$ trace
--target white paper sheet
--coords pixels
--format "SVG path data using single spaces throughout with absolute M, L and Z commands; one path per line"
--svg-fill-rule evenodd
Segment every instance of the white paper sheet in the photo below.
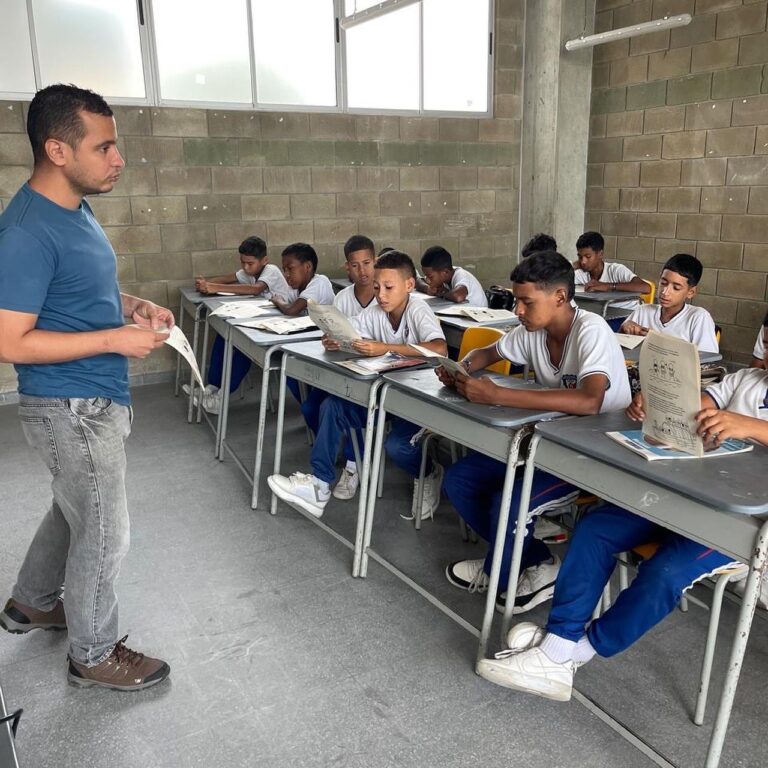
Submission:
M 314 324 L 328 337 L 339 342 L 342 348 L 349 347 L 354 340 L 362 338 L 359 333 L 344 314 L 336 307 L 332 305 L 321 305 L 310 299 L 307 304 L 309 316 Z
M 173 348 L 182 355 L 190 366 L 197 381 L 202 390 L 204 385 L 199 368 L 191 347 L 185 335 L 178 326 L 174 326 L 169 333 L 169 337 L 163 342 Z
M 276 334 L 282 335 L 314 329 L 315 325 L 310 317 L 306 316 L 300 317 L 272 317 L 263 319 L 259 319 L 237 324 L 240 327 L 248 327 Z
M 266 309 L 273 306 L 270 301 L 263 299 L 247 299 L 243 300 L 224 302 L 214 310 L 210 312 L 210 316 L 216 316 L 227 317 L 237 319 L 255 317 L 266 313 Z
M 621 347 L 628 349 L 633 349 L 640 345 L 646 337 L 637 335 L 620 333 L 616 333 L 615 336 Z

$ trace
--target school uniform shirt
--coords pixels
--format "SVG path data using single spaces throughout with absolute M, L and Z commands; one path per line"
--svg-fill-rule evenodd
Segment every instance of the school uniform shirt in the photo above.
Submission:
M 708 311 L 703 308 L 687 304 L 666 324 L 661 323 L 661 307 L 657 305 L 642 305 L 631 314 L 628 320 L 648 329 L 658 331 L 694 343 L 701 352 L 710 352 L 717 353 L 719 349 L 716 338 L 714 321 Z
M 763 332 L 763 328 L 761 327 L 758 333 L 754 348 L 752 353 L 753 357 L 762 360 L 764 359 L 764 351 Z
M 361 313 L 366 307 L 376 303 L 375 297 L 365 306 L 361 305 L 356 296 L 354 291 L 355 285 L 350 285 L 339 292 L 335 297 L 333 301 L 334 306 L 340 310 L 344 315 L 350 318 L 355 317 Z
M 325 275 L 315 274 L 305 288 L 298 293 L 298 298 L 307 300 L 311 299 L 319 304 L 328 305 L 333 304 L 335 295 L 330 281 Z
M 296 298 L 296 293 L 287 283 L 281 270 L 275 264 L 266 264 L 262 270 L 258 277 L 247 274 L 242 268 L 236 272 L 237 283 L 254 286 L 259 282 L 265 283 L 267 287 L 260 295 L 266 299 L 270 299 L 274 296 L 282 296 L 287 300 L 293 302 Z
M 604 268 L 598 282 L 611 284 L 616 283 L 627 283 L 632 281 L 636 276 L 629 268 L 622 264 L 614 262 L 604 262 Z M 580 269 L 575 269 L 575 285 L 586 285 L 592 278 L 588 271 Z M 624 302 L 619 302 L 611 303 L 611 309 L 617 309 L 633 310 L 640 304 L 639 300 L 635 299 Z
M 357 316 L 351 319 L 352 324 L 364 338 L 392 344 L 419 344 L 436 340 L 445 340 L 444 333 L 436 316 L 426 302 L 409 297 L 408 303 L 402 316 L 397 330 L 393 329 L 387 314 L 375 300 Z
M 543 329 L 529 332 L 521 325 L 511 330 L 497 342 L 497 350 L 500 356 L 518 365 L 529 365 L 535 372 L 537 382 L 550 389 L 577 389 L 588 375 L 603 374 L 608 378 L 608 384 L 601 407 L 601 413 L 624 409 L 629 405 L 631 398 L 630 386 L 622 351 L 614 333 L 604 319 L 595 313 L 577 309 L 571 328 L 565 342 L 559 367 L 552 363 L 546 344 L 547 332 Z
M 722 381 L 706 388 L 705 393 L 711 397 L 719 409 L 731 411 L 741 415 L 768 420 L 768 371 L 751 368 L 745 368 L 724 377 Z
M 465 287 L 467 291 L 466 303 L 470 306 L 475 307 L 487 307 L 488 305 L 486 294 L 482 286 L 475 276 L 467 270 L 460 267 L 455 267 L 450 286 L 452 291 L 461 286 Z

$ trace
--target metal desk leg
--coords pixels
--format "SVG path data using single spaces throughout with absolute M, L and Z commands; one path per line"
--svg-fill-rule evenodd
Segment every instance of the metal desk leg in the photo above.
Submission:
M 383 458 L 383 445 L 386 428 L 386 396 L 391 386 L 387 382 L 383 387 L 379 405 L 379 411 L 373 455 L 371 478 L 377 477 Z M 367 506 L 365 518 L 365 524 L 359 568 L 356 575 L 361 578 L 365 578 L 367 574 L 368 558 L 368 550 L 370 546 L 375 508 L 377 498 L 376 487 L 372 484 L 367 500 Z
M 204 372 L 208 349 L 208 345 L 210 328 L 206 317 L 203 338 L 203 344 L 200 362 L 200 367 Z M 197 415 L 196 419 L 197 423 L 201 423 L 202 413 L 202 402 L 203 398 L 201 392 L 197 408 Z
M 526 430 L 520 429 L 511 438 L 508 454 L 494 548 L 484 613 L 477 656 L 477 662 L 485 658 L 494 614 L 509 515 L 520 445 Z M 516 535 L 513 553 L 512 568 L 519 568 L 522 550 L 522 537 Z M 518 522 L 524 513 L 527 518 L 527 504 L 522 503 L 525 499 L 521 500 Z M 514 588 L 512 595 L 507 594 L 507 604 L 514 603 Z
M 192 348 L 193 354 L 197 359 L 197 354 L 199 338 L 199 327 L 200 317 L 205 305 L 199 304 L 196 308 L 194 322 Z M 196 382 L 193 371 L 190 369 L 190 382 L 189 380 L 190 392 L 187 419 L 188 423 L 192 422 Z
M 280 470 L 284 423 L 284 415 L 286 391 L 286 366 L 288 355 L 283 355 L 280 371 L 280 380 L 278 402 L 274 465 L 273 474 L 279 474 Z M 273 492 L 271 500 L 270 512 L 273 516 L 277 514 L 277 497 Z
M 174 396 L 178 397 L 180 389 L 181 363 L 182 356 L 177 354 L 176 366 L 174 390 Z M 180 302 L 177 326 L 183 331 L 184 309 L 184 298 L 183 294 L 180 294 Z
M 364 544 L 364 535 L 366 524 L 368 494 L 376 496 L 376 485 L 371 479 L 378 476 L 378 472 L 372 474 L 371 470 L 373 441 L 375 428 L 376 406 L 379 390 L 381 386 L 381 379 L 377 379 L 370 387 L 363 454 L 362 459 L 362 471 L 360 479 L 357 526 L 356 530 L 352 573 L 353 577 L 358 577 L 361 573 Z
M 766 558 L 768 554 L 768 522 L 764 522 L 758 533 L 737 626 L 729 660 L 728 669 L 709 746 L 705 768 L 717 768 L 719 763 L 743 661 L 751 626 L 764 572 L 766 568 Z
M 251 508 L 256 510 L 258 503 L 260 478 L 263 455 L 264 436 L 266 423 L 267 409 L 269 402 L 269 386 L 272 355 L 280 350 L 278 346 L 268 348 L 266 352 L 262 372 L 261 388 L 257 434 L 257 443 L 252 480 Z
M 215 443 L 215 457 L 222 461 L 224 460 L 224 450 L 223 446 L 225 441 L 228 421 L 228 413 L 230 397 L 230 387 L 233 352 L 232 331 L 228 329 L 227 336 L 225 340 L 225 349 L 223 363 L 221 395 L 219 413 L 217 421 Z

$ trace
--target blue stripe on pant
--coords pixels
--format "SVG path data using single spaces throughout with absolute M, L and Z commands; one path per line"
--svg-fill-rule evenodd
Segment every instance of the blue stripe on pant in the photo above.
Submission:
M 621 592 L 613 606 L 602 616 L 591 624 L 586 633 L 590 642 L 600 656 L 610 657 L 626 649 L 671 612 L 679 601 L 684 590 L 700 578 L 731 561 L 728 557 L 614 505 L 605 505 L 580 521 L 575 531 L 567 554 L 558 576 L 552 607 L 546 630 L 567 640 L 578 641 L 582 636 L 615 565 L 615 555 L 642 544 L 657 541 L 661 543 L 656 553 L 640 565 L 636 576 L 628 588 Z
M 363 445 L 362 435 L 367 419 L 367 409 L 363 407 L 329 394 L 320 404 L 315 443 L 312 448 L 311 463 L 313 474 L 324 482 L 333 483 L 336 478 L 336 459 L 340 440 L 353 428 L 359 430 L 361 449 Z M 385 445 L 387 453 L 397 465 L 414 476 L 418 475 L 420 464 L 420 447 L 409 446 L 410 439 L 420 428 L 401 419 L 393 418 L 391 431 L 387 438 Z
M 217 335 L 213 345 L 208 374 L 208 383 L 221 389 L 222 382 L 225 344 L 223 338 Z M 230 388 L 230 393 L 235 392 L 250 369 L 252 361 L 237 349 L 233 349 Z
M 486 575 L 490 572 L 506 467 L 503 463 L 478 453 L 472 453 L 447 469 L 443 488 L 447 496 L 467 524 L 489 543 L 484 568 Z M 528 526 L 523 546 L 521 569 L 537 565 L 549 559 L 551 555 L 547 546 L 533 536 L 535 517 L 547 508 L 552 508 L 567 503 L 579 493 L 577 488 L 541 470 L 535 470 L 533 478 L 530 507 L 533 518 Z M 510 519 L 504 548 L 500 579 L 500 590 L 504 591 L 508 582 L 515 527 L 522 487 L 522 474 L 518 472 L 514 486 L 510 508 Z

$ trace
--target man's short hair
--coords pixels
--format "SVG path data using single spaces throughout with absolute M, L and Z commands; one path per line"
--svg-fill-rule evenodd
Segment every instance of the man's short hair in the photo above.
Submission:
M 671 271 L 679 274 L 687 279 L 689 287 L 694 287 L 700 282 L 703 272 L 703 266 L 700 260 L 690 254 L 678 253 L 667 260 L 662 269 Z
M 251 256 L 257 259 L 262 259 L 266 256 L 267 250 L 266 242 L 261 238 L 257 236 L 248 236 L 240 245 L 238 249 L 239 254 Z
M 521 250 L 521 254 L 522 258 L 526 258 L 535 253 L 541 251 L 557 251 L 557 244 L 555 238 L 550 235 L 543 233 L 537 233 L 525 244 Z
M 565 287 L 567 291 L 567 296 L 569 300 L 573 298 L 575 292 L 574 285 L 574 271 L 571 265 L 565 257 L 554 251 L 545 251 L 535 253 L 518 264 L 512 272 L 511 279 L 513 283 L 535 283 L 539 289 L 552 289 L 559 286 Z
M 27 131 L 33 153 L 35 164 L 46 159 L 45 143 L 49 139 L 57 139 L 76 149 L 87 132 L 80 113 L 85 112 L 109 117 L 113 117 L 113 111 L 102 96 L 90 90 L 79 88 L 73 85 L 55 84 L 38 91 L 30 103 L 27 119 Z
M 351 254 L 358 251 L 369 251 L 373 254 L 375 254 L 375 247 L 373 241 L 369 238 L 363 235 L 352 235 L 345 243 L 343 249 L 344 251 L 345 259 L 348 259 Z
M 597 251 L 603 251 L 605 245 L 603 236 L 599 232 L 591 231 L 587 231 L 580 236 L 577 240 L 576 245 L 577 250 L 587 248 Z
M 452 269 L 452 256 L 444 247 L 437 245 L 428 248 L 421 258 L 421 267 L 440 271 L 445 270 Z
M 313 272 L 317 270 L 318 262 L 318 258 L 315 250 L 311 245 L 304 243 L 295 243 L 287 246 L 281 253 L 282 258 L 288 257 L 292 257 L 302 263 L 310 262 L 313 268 Z
M 404 278 L 412 278 L 416 279 L 416 272 L 414 264 L 410 257 L 406 253 L 392 249 L 378 257 L 375 263 L 375 269 L 379 270 L 383 269 L 396 270 L 400 272 Z

